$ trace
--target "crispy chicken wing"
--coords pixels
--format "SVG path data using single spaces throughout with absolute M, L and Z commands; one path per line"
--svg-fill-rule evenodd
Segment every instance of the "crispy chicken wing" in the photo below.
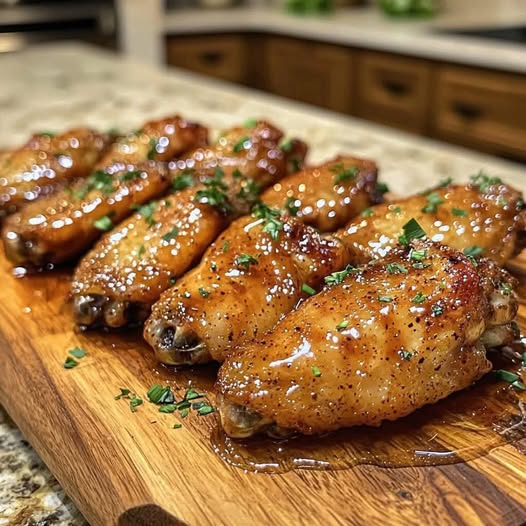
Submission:
M 221 422 L 227 434 L 234 437 L 246 437 L 261 432 L 277 435 L 290 432 L 317 434 L 357 425 L 378 425 L 384 420 L 395 420 L 468 386 L 490 370 L 491 364 L 486 358 L 485 338 L 496 330 L 495 343 L 504 344 L 499 325 L 510 323 L 517 309 L 516 298 L 510 287 L 514 280 L 492 262 L 482 261 L 477 265 L 455 249 L 426 242 L 391 250 L 388 256 L 375 264 L 348 271 L 342 283 L 327 287 L 280 321 L 270 333 L 232 353 L 220 368 L 217 385 Z M 414 251 L 425 252 L 425 258 L 415 261 Z
M 71 130 L 55 137 L 48 134 L 36 134 L 21 148 L 7 154 L 0 163 L 0 217 L 14 212 L 21 206 L 53 191 L 60 185 L 69 182 L 75 178 L 84 177 L 89 174 L 107 146 L 109 141 L 108 137 L 89 129 L 81 128 Z
M 351 219 L 375 202 L 375 194 L 378 170 L 376 164 L 371 161 L 348 156 L 340 156 L 319 166 L 307 168 L 277 183 L 262 195 L 262 201 L 271 207 L 285 208 L 301 219 L 303 223 L 313 226 L 323 232 L 333 231 L 347 223 Z
M 75 272 L 72 288 L 75 318 L 80 325 L 105 325 L 116 327 L 131 322 L 143 322 L 151 306 L 167 288 L 191 266 L 224 228 L 237 216 L 248 213 L 261 188 L 286 175 L 287 161 L 292 153 L 302 161 L 306 147 L 297 141 L 292 151 L 284 152 L 278 148 L 282 133 L 268 123 L 261 121 L 252 128 L 234 128 L 224 133 L 216 145 L 195 151 L 187 160 L 174 163 L 178 168 L 174 184 L 177 189 L 192 182 L 191 173 L 206 181 L 203 185 L 187 189 L 151 205 L 155 209 L 149 224 L 140 213 L 125 221 L 110 234 L 105 236 L 81 262 Z
M 132 213 L 131 206 L 142 204 L 164 193 L 170 187 L 171 179 L 168 175 L 168 168 L 157 160 L 147 160 L 148 158 L 163 159 L 169 150 L 169 156 L 181 155 L 205 142 L 206 130 L 200 126 L 185 121 L 177 116 L 171 119 L 148 124 L 138 133 L 129 135 L 117 143 L 98 165 L 98 169 L 85 180 L 80 180 L 54 194 L 29 205 L 6 221 L 2 233 L 2 237 L 7 257 L 14 263 L 41 266 L 47 263 L 59 263 L 76 257 L 105 231 Z M 155 146 L 157 153 L 152 153 Z
M 165 293 L 155 305 L 144 329 L 144 337 L 154 349 L 160 362 L 172 364 L 189 364 L 223 360 L 231 348 L 251 340 L 268 330 L 286 313 L 322 283 L 325 275 L 343 267 L 347 258 L 342 243 L 327 236 L 323 237 L 311 227 L 304 225 L 296 218 L 281 219 L 278 215 L 268 215 L 264 218 L 247 216 L 237 220 L 224 232 L 208 250 L 199 265 L 187 274 Z M 274 231 L 277 224 L 282 231 Z
M 409 219 L 415 218 L 432 240 L 448 245 L 459 250 L 473 250 L 475 255 L 481 253 L 502 265 L 522 249 L 525 243 L 526 213 L 521 193 L 493 178 L 481 174 L 473 178 L 472 184 L 464 185 L 449 185 L 438 188 L 426 194 L 418 195 L 392 203 L 379 205 L 367 210 L 336 234 L 349 248 L 352 262 L 356 264 L 368 262 L 372 259 L 384 256 L 396 245 L 403 226 Z

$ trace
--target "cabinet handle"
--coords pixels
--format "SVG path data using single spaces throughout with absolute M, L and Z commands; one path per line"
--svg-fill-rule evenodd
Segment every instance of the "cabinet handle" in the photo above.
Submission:
M 210 51 L 208 52 L 203 52 L 200 56 L 201 60 L 205 62 L 210 65 L 214 65 L 218 63 L 223 59 L 223 55 L 219 52 Z
M 409 92 L 409 86 L 399 81 L 392 80 L 386 79 L 382 79 L 381 81 L 384 89 L 392 95 L 399 97 L 406 96 Z
M 458 101 L 454 101 L 452 104 L 452 108 L 455 113 L 461 117 L 466 120 L 474 120 L 480 118 L 482 112 L 481 108 L 469 103 Z

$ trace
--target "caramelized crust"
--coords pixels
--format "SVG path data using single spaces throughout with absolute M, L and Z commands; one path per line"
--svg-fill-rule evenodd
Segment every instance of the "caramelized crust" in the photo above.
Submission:
M 495 184 L 481 191 L 476 185 L 452 185 L 436 189 L 431 194 L 414 196 L 394 202 L 375 206 L 365 215 L 352 221 L 336 234 L 348 247 L 354 264 L 365 263 L 374 258 L 382 257 L 395 247 L 404 225 L 412 218 L 416 219 L 431 240 L 452 246 L 460 251 L 475 246 L 482 247 L 484 256 L 491 258 L 501 266 L 524 247 L 524 224 L 526 217 L 521 193 L 504 184 Z M 442 202 L 433 207 L 433 200 Z
M 270 206 L 292 210 L 303 223 L 313 226 L 323 232 L 333 231 L 342 226 L 375 202 L 375 192 L 378 172 L 376 164 L 371 161 L 348 156 L 337 156 L 336 158 L 319 166 L 307 168 L 277 183 L 262 195 L 262 201 Z
M 159 360 L 169 364 L 201 363 L 213 360 L 222 361 L 233 347 L 252 340 L 269 329 L 307 295 L 304 285 L 318 289 L 325 275 L 344 266 L 346 258 L 342 244 L 329 237 L 322 237 L 313 229 L 292 218 L 285 221 L 276 241 L 263 230 L 262 221 L 248 215 L 233 223 L 209 248 L 198 266 L 188 273 L 160 298 L 146 324 L 144 334 L 145 338 L 154 349 Z
M 384 420 L 395 420 L 468 386 L 492 368 L 480 339 L 494 320 L 491 303 L 496 295 L 510 304 L 508 317 L 499 321 L 508 324 L 517 310 L 516 298 L 502 283 L 503 274 L 495 281 L 495 270 L 485 265 L 475 266 L 469 259 L 453 249 L 430 243 L 418 243 L 412 248 L 427 251 L 423 266 L 416 265 L 410 249 L 393 249 L 387 257 L 348 275 L 343 283 L 326 288 L 280 321 L 273 330 L 258 341 L 241 347 L 229 356 L 220 369 L 217 383 L 222 423 L 227 433 L 236 437 L 249 436 L 259 431 L 276 432 L 284 430 L 315 434 L 357 425 L 378 425 Z
M 58 263 L 75 258 L 100 236 L 101 230 L 97 228 L 95 222 L 107 216 L 111 219 L 109 225 L 118 223 L 132 213 L 131 206 L 144 203 L 163 194 L 171 184 L 167 168 L 157 161 L 181 155 L 206 141 L 206 129 L 176 117 L 146 124 L 143 130 L 119 139 L 99 163 L 88 179 L 76 181 L 68 187 L 29 205 L 6 221 L 2 234 L 6 255 L 13 263 L 41 266 L 47 263 Z
M 71 130 L 63 134 L 55 136 L 44 134 L 34 134 L 23 147 L 7 154 L 0 162 L 0 217 L 14 212 L 24 204 L 31 202 L 53 191 L 60 185 L 67 183 L 76 178 L 84 177 L 88 175 L 108 144 L 108 137 L 88 129 L 81 128 Z
M 237 216 L 248 213 L 261 188 L 285 176 L 290 152 L 283 152 L 278 145 L 283 133 L 266 122 L 260 121 L 252 128 L 234 128 L 223 133 L 216 144 L 205 149 L 201 148 L 191 153 L 187 159 L 172 163 L 176 184 L 195 179 L 203 181 L 217 181 L 219 191 L 228 197 L 229 207 L 221 210 L 195 198 L 207 187 L 201 186 L 181 191 L 154 204 L 153 225 L 146 222 L 140 213 L 120 224 L 111 234 L 104 237 L 80 263 L 74 275 L 72 290 L 76 322 L 82 325 L 107 325 L 114 327 L 131 322 L 141 322 L 162 292 L 195 263 L 220 232 Z

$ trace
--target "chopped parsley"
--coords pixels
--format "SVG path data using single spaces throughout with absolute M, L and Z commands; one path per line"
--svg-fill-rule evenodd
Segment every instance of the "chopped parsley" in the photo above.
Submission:
M 233 145 L 233 152 L 235 153 L 239 153 L 244 150 L 249 148 L 250 146 L 250 138 L 247 136 L 243 136 L 242 138 Z
M 465 217 L 468 215 L 467 211 L 463 209 L 453 208 L 452 209 L 452 213 L 454 216 L 461 217 Z
M 198 190 L 196 193 L 195 200 L 200 203 L 206 203 L 212 206 L 220 209 L 224 211 L 230 211 L 232 208 L 228 197 L 226 193 L 228 186 L 223 182 L 224 172 L 220 167 L 216 167 L 214 171 L 214 176 L 203 183 L 205 189 Z
M 343 320 L 343 321 L 339 323 L 336 327 L 337 330 L 340 331 L 341 331 L 348 327 L 348 320 Z
M 503 295 L 510 295 L 513 291 L 513 290 L 510 284 L 506 282 L 502 282 L 500 286 L 500 290 Z
M 361 214 L 364 217 L 371 217 L 374 213 L 374 212 L 373 208 L 369 207 L 369 208 L 364 209 Z
M 257 125 L 258 120 L 254 118 L 250 118 L 245 121 L 244 126 L 246 128 L 252 129 L 253 128 Z
M 119 176 L 119 180 L 123 182 L 126 182 L 141 178 L 143 172 L 139 171 L 135 170 L 136 171 L 129 171 L 125 173 L 121 176 Z
M 280 219 L 281 213 L 280 209 L 271 208 L 262 203 L 257 203 L 253 209 L 253 216 L 258 219 L 263 219 L 263 232 L 268 233 L 275 242 L 279 236 L 279 232 L 283 231 L 283 223 Z
M 287 139 L 281 144 L 280 148 L 282 151 L 287 153 L 291 151 L 292 149 L 293 142 L 292 139 Z
M 448 177 L 445 178 L 438 182 L 438 184 L 424 192 L 423 191 L 423 195 L 427 195 L 438 189 L 440 189 L 446 187 L 452 183 L 454 178 Z
M 427 300 L 427 296 L 422 293 L 423 292 L 418 292 L 411 300 L 411 302 L 418 304 L 422 304 L 423 303 Z
M 334 272 L 324 278 L 325 283 L 329 285 L 334 285 L 342 283 L 347 276 L 351 273 L 358 272 L 358 269 L 351 265 L 348 265 L 341 271 Z
M 245 253 L 244 253 L 239 256 L 236 257 L 234 261 L 235 265 L 239 266 L 243 266 L 246 270 L 249 268 L 251 264 L 258 264 L 258 260 L 257 258 Z
M 155 404 L 172 403 L 174 402 L 174 396 L 171 390 L 170 386 L 162 386 L 158 384 L 154 384 L 147 392 L 147 396 L 150 402 Z
M 143 216 L 147 223 L 150 227 L 155 225 L 156 221 L 154 220 L 153 215 L 155 211 L 157 206 L 155 202 L 152 202 L 145 205 L 141 205 L 137 204 L 132 205 L 132 209 L 137 211 L 141 215 Z
M 222 248 L 222 252 L 225 253 L 227 252 L 229 248 L 230 242 L 229 240 L 225 240 L 223 243 Z
M 143 404 L 143 400 L 135 395 L 136 394 L 133 394 L 129 401 L 129 404 L 131 412 L 135 412 L 137 411 L 137 407 Z
M 168 413 L 170 414 L 175 412 L 176 410 L 176 405 L 174 404 L 167 404 L 159 407 L 159 412 L 164 413 Z
M 414 353 L 404 350 L 400 350 L 398 353 L 401 358 L 406 361 L 412 360 L 411 359 Z
M 177 282 L 177 278 L 175 277 L 170 277 L 169 281 L 172 286 L 176 284 Z
M 509 204 L 508 201 L 501 196 L 499 196 L 497 200 L 497 204 L 504 207 L 508 205 Z
M 79 362 L 73 358 L 69 356 L 65 359 L 63 366 L 66 369 L 71 369 L 79 365 Z
M 321 372 L 317 366 L 312 366 L 312 372 L 315 378 L 316 377 L 321 377 Z
M 87 351 L 77 346 L 67 352 L 75 358 L 80 359 L 84 358 L 87 354 Z
M 409 257 L 412 261 L 421 262 L 426 256 L 427 258 L 427 250 L 425 249 L 419 250 L 411 249 L 410 252 Z M 426 267 L 421 267 L 424 268 Z
M 40 133 L 38 134 L 44 136 L 51 138 L 55 137 L 56 135 L 56 133 L 51 131 L 46 130 L 38 132 Z
M 178 429 L 182 428 L 182 424 L 180 423 L 174 423 L 173 425 L 173 429 Z
M 359 171 L 358 167 L 354 166 L 349 168 L 345 168 L 344 163 L 339 163 L 330 167 L 329 170 L 335 174 L 333 182 L 335 185 L 347 181 L 354 179 L 356 175 Z
M 157 152 L 157 139 L 153 138 L 151 138 L 149 144 L 149 149 L 147 154 L 147 158 L 148 160 L 152 160 L 154 159 Z
M 404 266 L 400 264 L 396 263 L 391 263 L 387 265 L 386 264 L 386 269 L 389 274 L 407 274 L 408 272 L 407 268 Z
M 142 245 L 139 246 L 137 253 L 137 254 L 140 259 L 143 255 L 145 251 L 145 247 L 143 243 Z
M 203 288 L 204 287 L 199 287 L 198 291 L 200 295 L 204 298 L 208 298 L 210 296 L 210 292 Z
M 304 293 L 312 296 L 312 295 L 316 294 L 316 293 L 315 289 L 314 289 L 307 284 L 303 283 L 305 284 L 302 284 L 301 291 Z
M 254 203 L 256 201 L 259 194 L 261 190 L 261 185 L 250 178 L 245 178 L 241 173 L 241 176 L 244 180 L 239 191 L 237 192 L 236 197 L 240 199 L 244 200 L 250 203 Z
M 432 314 L 433 317 L 437 317 L 443 314 L 444 310 L 442 306 L 438 304 L 435 304 L 431 306 L 431 310 Z
M 209 405 L 200 406 L 197 412 L 198 416 L 204 416 L 212 413 L 215 412 L 215 408 Z
M 95 228 L 101 231 L 108 231 L 112 229 L 114 225 L 111 219 L 108 215 L 106 215 L 94 221 L 93 224 Z
M 400 235 L 398 239 L 401 245 L 408 246 L 411 240 L 416 239 L 422 238 L 426 237 L 426 233 L 419 224 L 413 217 L 403 227 L 403 234 Z
M 400 214 L 401 212 L 401 207 L 399 206 L 397 206 L 391 210 L 391 213 L 396 214 Z
M 526 385 L 522 382 L 520 377 L 518 374 L 504 370 L 500 369 L 495 371 L 497 379 L 507 382 L 513 387 L 520 390 L 526 390 Z
M 130 389 L 124 388 L 120 388 L 120 394 L 115 396 L 114 398 L 115 400 L 119 400 L 124 397 L 128 397 L 129 396 L 131 392 Z
M 382 195 L 390 191 L 388 185 L 380 182 L 381 183 L 377 183 L 376 188 L 376 192 L 381 195 Z
M 444 203 L 444 201 L 437 192 L 432 192 L 427 195 L 427 204 L 422 208 L 422 212 L 427 213 L 435 213 L 439 205 Z
M 190 401 L 196 399 L 202 398 L 205 396 L 195 391 L 191 386 L 186 392 L 184 396 L 184 400 L 186 400 Z
M 393 298 L 390 296 L 378 296 L 378 301 L 381 302 L 385 303 L 389 303 L 393 301 Z
M 194 184 L 193 170 L 185 170 L 180 174 L 172 179 L 172 189 L 175 191 L 179 191 L 193 186 Z
M 96 190 L 100 191 L 106 196 L 112 193 L 114 190 L 113 184 L 114 180 L 113 176 L 102 170 L 96 170 L 88 177 L 83 185 L 77 190 L 73 191 L 73 196 L 79 199 L 84 199 L 89 192 Z
M 291 216 L 297 216 L 298 212 L 299 212 L 299 208 L 296 204 L 297 199 L 294 197 L 288 197 L 285 203 L 284 207 Z
M 477 245 L 475 245 L 464 249 L 463 254 L 469 257 L 475 258 L 483 253 L 483 248 Z
M 477 174 L 470 177 L 471 183 L 478 188 L 480 192 L 487 192 L 490 187 L 497 184 L 501 184 L 502 180 L 498 177 L 492 177 L 488 175 L 481 169 Z
M 176 226 L 174 226 L 170 231 L 162 236 L 162 240 L 169 243 L 169 242 L 177 236 L 178 236 L 179 232 L 179 228 Z

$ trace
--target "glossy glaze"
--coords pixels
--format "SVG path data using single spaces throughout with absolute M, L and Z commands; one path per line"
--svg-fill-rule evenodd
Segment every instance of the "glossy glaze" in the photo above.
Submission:
M 427 212 L 422 210 L 429 204 L 428 195 L 419 195 L 373 207 L 364 215 L 352 221 L 336 234 L 349 248 L 354 264 L 365 263 L 374 258 L 382 257 L 395 247 L 403 227 L 411 218 L 416 219 L 430 239 L 460 250 L 475 246 L 479 246 L 484 249 L 483 255 L 491 258 L 501 265 L 520 251 L 526 239 L 525 232 L 526 213 L 523 209 L 522 195 L 517 191 L 504 184 L 493 185 L 483 192 L 476 185 L 451 185 L 432 191 L 444 202 L 436 206 L 436 211 Z
M 259 190 L 245 194 L 251 183 L 256 183 L 260 189 L 283 177 L 287 172 L 288 161 L 293 154 L 301 163 L 307 147 L 297 141 L 293 152 L 285 152 L 278 146 L 283 133 L 265 121 L 258 121 L 253 128 L 238 127 L 225 131 L 215 144 L 205 149 L 199 148 L 183 159 L 171 164 L 174 179 L 183 174 L 192 174 L 195 180 L 205 181 L 213 177 L 216 168 L 220 168 L 221 180 L 230 204 L 229 210 L 220 210 L 205 203 L 196 203 L 196 192 L 205 188 L 200 186 L 179 192 L 155 203 L 154 225 L 149 225 L 139 213 L 127 220 L 106 236 L 83 259 L 75 272 L 72 289 L 76 322 L 83 325 L 107 325 L 115 327 L 131 322 L 143 321 L 151 306 L 168 287 L 195 263 L 220 232 L 237 216 L 248 213 L 253 202 L 258 196 Z
M 316 434 L 357 425 L 378 425 L 384 420 L 395 420 L 470 385 L 492 368 L 480 337 L 498 323 L 511 322 L 517 310 L 516 297 L 502 286 L 505 282 L 515 284 L 510 276 L 488 261 L 479 263 L 478 267 L 456 250 L 427 242 L 414 245 L 418 250 L 426 250 L 425 268 L 415 268 L 411 249 L 397 249 L 384 259 L 349 274 L 343 283 L 329 287 L 308 300 L 278 323 L 274 329 L 254 343 L 243 346 L 230 355 L 220 369 L 217 384 L 222 423 L 228 435 L 240 437 L 263 431 L 274 433 L 293 430 L 305 434 Z M 391 273 L 388 264 L 402 265 L 406 273 Z M 503 309 L 507 317 L 495 314 Z
M 256 338 L 269 329 L 307 295 L 301 288 L 305 285 L 318 289 L 324 276 L 345 265 L 346 255 L 341 243 L 329 237 L 323 237 L 312 228 L 304 225 L 297 218 L 290 218 L 283 223 L 283 229 L 276 240 L 263 230 L 263 220 L 247 215 L 233 223 L 208 250 L 198 266 L 187 274 L 165 293 L 155 305 L 145 327 L 144 335 L 161 362 L 174 364 L 201 363 L 213 360 L 222 362 L 233 347 Z M 246 255 L 255 259 L 251 262 L 246 261 Z
M 12 213 L 25 203 L 29 203 L 53 191 L 60 185 L 89 174 L 109 143 L 109 137 L 89 129 L 83 128 L 77 128 L 56 136 L 52 136 L 48 134 L 34 134 L 23 147 L 8 153 L 0 161 L 0 216 Z
M 112 223 L 116 224 L 132 213 L 131 206 L 144 203 L 164 193 L 171 184 L 171 180 L 168 176 L 168 168 L 156 160 L 147 160 L 157 155 L 151 152 L 155 144 L 164 144 L 167 150 L 157 154 L 163 160 L 168 151 L 170 156 L 181 155 L 204 142 L 206 138 L 206 130 L 200 126 L 176 117 L 146 124 L 142 130 L 118 140 L 96 166 L 96 170 L 88 179 L 76 181 L 72 185 L 29 205 L 6 221 L 2 233 L 2 238 L 8 258 L 16 264 L 41 266 L 48 263 L 59 263 L 76 257 L 102 234 L 94 222 L 110 214 Z M 110 177 L 110 182 L 102 190 L 96 187 L 97 174 Z M 136 177 L 130 176 L 134 172 L 138 172 Z
M 313 226 L 319 230 L 325 232 L 333 231 L 342 226 L 375 202 L 375 191 L 378 171 L 375 162 L 348 156 L 338 156 L 332 160 L 315 167 L 309 167 L 277 183 L 262 195 L 262 201 L 272 207 L 283 208 L 287 205 L 296 209 L 296 215 L 303 223 Z

